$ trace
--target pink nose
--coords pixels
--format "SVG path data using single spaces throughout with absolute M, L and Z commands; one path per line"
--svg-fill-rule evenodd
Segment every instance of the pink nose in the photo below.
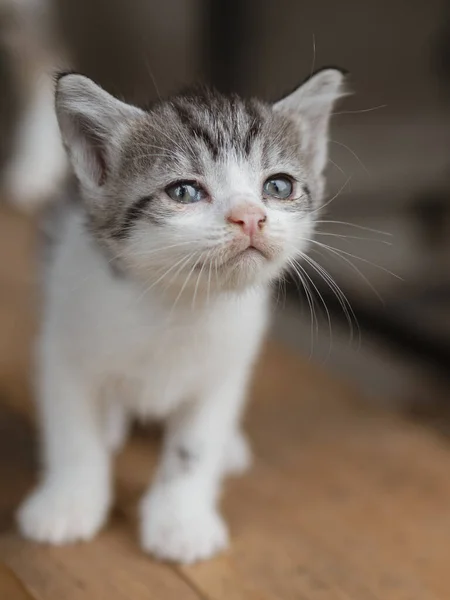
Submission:
M 263 228 L 267 218 L 264 208 L 254 205 L 241 205 L 233 208 L 228 216 L 228 221 L 233 224 L 239 225 L 245 234 L 251 237 L 259 230 Z

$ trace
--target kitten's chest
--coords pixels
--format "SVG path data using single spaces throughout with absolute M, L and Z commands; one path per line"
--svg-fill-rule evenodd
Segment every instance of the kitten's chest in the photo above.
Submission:
M 227 298 L 219 299 L 213 304 L 193 310 L 190 304 L 185 310 L 177 310 L 176 315 L 160 303 L 134 303 L 135 311 L 126 310 L 114 305 L 114 310 L 103 322 L 101 341 L 103 347 L 101 371 L 125 383 L 127 389 L 126 400 L 135 411 L 145 416 L 164 417 L 181 401 L 194 397 L 201 397 L 215 389 L 220 382 L 249 362 L 258 345 L 267 320 L 267 295 L 259 294 L 232 300 Z M 131 306 L 128 300 L 123 306 Z
M 228 335 L 223 335 L 223 330 L 206 317 L 200 320 L 194 319 L 189 322 L 170 322 L 154 323 L 152 327 L 142 327 L 138 336 L 127 336 L 123 346 L 120 359 L 116 366 L 117 374 L 128 384 L 129 392 L 127 400 L 135 411 L 145 416 L 163 417 L 168 413 L 180 402 L 191 397 L 200 395 L 217 380 L 223 370 L 224 360 L 234 345 L 232 331 L 228 330 Z

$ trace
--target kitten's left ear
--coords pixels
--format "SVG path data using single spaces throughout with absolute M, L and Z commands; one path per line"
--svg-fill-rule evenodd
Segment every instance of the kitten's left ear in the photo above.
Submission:
M 73 73 L 61 75 L 57 80 L 55 106 L 62 137 L 78 180 L 87 188 L 93 190 L 103 186 L 107 181 L 117 162 L 123 140 L 133 121 L 145 114 L 142 110 L 118 100 L 87 77 Z
M 274 104 L 273 109 L 297 121 L 300 129 L 302 148 L 306 155 L 309 164 L 314 170 L 316 176 L 321 174 L 327 162 L 328 134 L 330 117 L 333 106 L 337 99 L 346 94 L 343 88 L 344 78 L 344 73 L 337 69 L 327 68 L 315 74 L 288 96 Z

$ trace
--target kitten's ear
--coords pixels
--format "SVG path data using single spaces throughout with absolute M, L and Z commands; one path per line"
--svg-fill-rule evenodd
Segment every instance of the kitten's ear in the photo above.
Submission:
M 123 138 L 132 121 L 144 114 L 141 110 L 118 100 L 104 90 L 87 77 L 77 74 L 71 73 L 60 76 L 57 82 L 55 104 L 57 116 L 62 136 L 76 174 L 80 181 L 90 187 L 99 187 L 105 184 L 118 156 Z
M 336 100 L 346 94 L 343 88 L 344 78 L 344 73 L 337 69 L 327 68 L 315 74 L 287 97 L 274 104 L 274 110 L 298 121 L 301 137 L 301 143 L 309 163 L 314 170 L 316 175 L 320 175 L 326 165 L 327 159 L 329 122 L 333 106 Z

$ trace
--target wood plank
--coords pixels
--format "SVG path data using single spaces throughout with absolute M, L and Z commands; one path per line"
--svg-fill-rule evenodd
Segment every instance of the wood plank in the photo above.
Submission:
M 36 600 L 25 588 L 22 583 L 12 571 L 5 565 L 0 562 L 0 598 L 7 600 Z
M 41 546 L 21 540 L 13 534 L 3 536 L 0 542 L 0 556 L 25 584 L 35 592 L 39 600 L 58 600 L 62 597 L 66 600 L 162 600 L 199 600 L 200 596 L 170 566 L 152 561 L 140 552 L 135 537 L 123 527 L 123 523 L 115 521 L 91 543 L 73 545 L 60 548 Z
M 450 535 L 450 482 L 446 474 L 450 465 L 450 451 L 448 445 L 432 433 L 384 412 L 355 406 L 357 395 L 351 388 L 328 379 L 290 353 L 271 344 L 257 372 L 253 404 L 248 421 L 257 456 L 256 466 L 249 475 L 228 485 L 224 500 L 225 513 L 232 527 L 233 541 L 230 553 L 208 563 L 180 569 L 209 600 L 274 599 L 342 600 L 432 600 L 450 597 L 450 579 L 447 573 L 447 541 Z M 154 457 L 154 445 L 140 436 L 120 459 L 120 489 L 128 489 L 129 497 L 122 507 L 132 521 L 137 499 L 145 486 Z M 297 380 L 304 385 L 293 386 L 290 382 Z

